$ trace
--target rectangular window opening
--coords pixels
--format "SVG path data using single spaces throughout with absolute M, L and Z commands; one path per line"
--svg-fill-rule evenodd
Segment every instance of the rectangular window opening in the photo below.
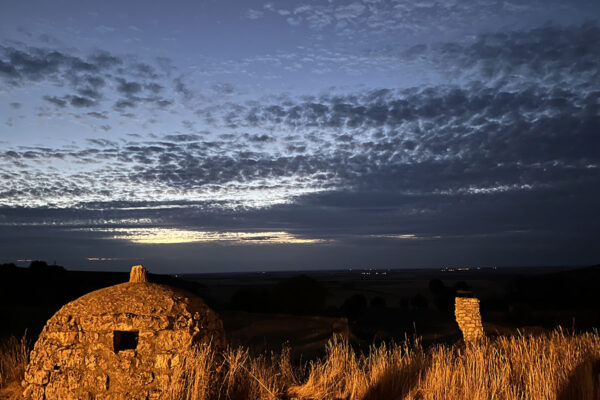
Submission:
M 115 330 L 113 333 L 113 347 L 115 354 L 123 350 L 136 349 L 138 342 L 138 331 L 119 331 Z

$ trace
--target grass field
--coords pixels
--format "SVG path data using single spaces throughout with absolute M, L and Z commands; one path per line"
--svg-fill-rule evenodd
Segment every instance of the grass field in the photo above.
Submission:
M 371 347 L 368 352 L 357 354 L 346 341 L 334 338 L 329 342 L 325 356 L 301 365 L 292 364 L 288 350 L 256 357 L 251 357 L 247 349 L 240 347 L 218 352 L 207 346 L 190 351 L 175 369 L 173 383 L 168 389 L 168 399 L 178 400 L 227 399 L 239 400 L 268 399 L 339 399 L 358 400 L 381 399 L 470 399 L 592 400 L 600 398 L 600 337 L 599 333 L 568 334 L 558 329 L 549 335 L 535 337 L 531 336 L 502 337 L 486 340 L 476 345 L 437 346 L 426 349 L 417 341 Z M 16 395 L 16 388 L 21 377 L 27 360 L 27 341 L 13 338 L 3 344 L 0 360 L 0 380 L 5 398 Z

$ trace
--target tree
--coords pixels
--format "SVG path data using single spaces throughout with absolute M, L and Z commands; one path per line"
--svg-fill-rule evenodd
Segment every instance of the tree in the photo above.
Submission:
M 31 269 L 33 271 L 39 271 L 46 270 L 48 266 L 47 262 L 45 261 L 38 260 L 34 260 L 30 262 L 29 269 Z
M 436 295 L 441 294 L 445 289 L 445 287 L 444 282 L 437 278 L 435 279 L 430 280 L 429 285 L 429 289 L 432 294 Z
M 453 310 L 453 305 L 455 294 L 455 289 L 444 286 L 446 285 L 439 279 L 432 279 L 429 283 L 429 289 L 433 296 L 433 302 L 436 308 L 440 311 L 447 312 Z
M 65 273 L 65 268 L 61 266 L 54 264 L 49 266 L 46 261 L 36 260 L 32 260 L 29 266 L 29 270 L 36 273 L 42 273 L 46 274 L 51 273 Z

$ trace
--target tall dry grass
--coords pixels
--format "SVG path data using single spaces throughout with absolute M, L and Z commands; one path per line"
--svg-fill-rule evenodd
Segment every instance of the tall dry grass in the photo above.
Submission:
M 29 359 L 29 352 L 30 348 L 29 343 L 25 333 L 20 339 L 16 337 L 12 336 L 4 341 L 0 342 L 0 388 L 3 388 L 12 383 L 21 381 L 27 364 Z
M 490 400 L 494 399 L 563 400 L 585 400 L 600 399 L 600 336 L 596 333 L 569 335 L 558 329 L 547 336 L 531 337 L 502 337 L 495 339 L 486 339 L 475 345 L 438 346 L 425 350 L 418 341 L 373 347 L 365 354 L 357 354 L 346 341 L 335 338 L 328 344 L 325 357 L 303 366 L 293 366 L 287 353 L 251 358 L 245 349 L 230 349 L 218 354 L 206 347 L 189 354 L 174 380 L 173 386 L 177 388 L 169 399 L 203 400 L 224 399 L 263 400 L 268 399 L 337 400 L 416 399 L 426 400 L 455 399 Z
M 429 355 L 430 364 L 412 393 L 419 393 L 422 399 L 438 399 L 442 398 L 455 399 L 467 398 L 475 400 L 482 399 L 542 399 L 575 400 L 600 399 L 598 388 L 600 375 L 600 337 L 596 334 L 566 335 L 560 330 L 543 337 L 502 337 L 495 340 L 485 340 L 481 345 L 462 347 L 456 346 L 450 349 L 439 347 L 432 349 Z
M 187 353 L 175 368 L 168 394 L 168 400 L 200 400 L 225 399 L 238 400 L 267 399 L 272 400 L 284 398 L 288 387 L 299 382 L 296 374 L 299 370 L 291 364 L 288 350 L 284 349 L 281 353 L 251 357 L 247 349 L 241 348 L 229 348 L 223 351 L 216 352 L 210 345 L 205 345 Z
M 288 351 L 254 357 L 245 348 L 232 348 L 218 352 L 208 345 L 189 351 L 174 368 L 172 382 L 165 397 L 169 400 L 214 400 L 218 399 L 245 400 L 282 399 L 323 400 L 344 399 L 348 400 L 403 399 L 419 400 L 462 399 L 511 400 L 516 399 L 545 400 L 583 400 L 600 399 L 600 335 L 593 333 L 573 335 L 558 330 L 545 336 L 505 337 L 486 339 L 475 345 L 438 346 L 426 349 L 417 341 L 371 347 L 367 353 L 356 353 L 346 341 L 336 338 L 330 340 L 324 357 L 300 366 L 292 364 Z M 27 360 L 27 343 L 25 339 L 12 338 L 0 346 L 0 386 L 21 380 Z

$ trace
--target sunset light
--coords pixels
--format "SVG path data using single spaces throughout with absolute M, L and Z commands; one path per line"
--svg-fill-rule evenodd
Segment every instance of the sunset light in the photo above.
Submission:
M 164 228 L 121 228 L 103 229 L 99 228 L 94 230 L 98 232 L 104 232 L 110 235 L 106 238 L 127 240 L 133 243 L 142 244 L 166 244 L 189 243 L 207 243 L 214 242 L 225 245 L 230 244 L 242 245 L 245 244 L 307 244 L 324 243 L 328 241 L 322 239 L 302 238 L 286 232 L 228 232 L 206 231 L 198 231 Z

